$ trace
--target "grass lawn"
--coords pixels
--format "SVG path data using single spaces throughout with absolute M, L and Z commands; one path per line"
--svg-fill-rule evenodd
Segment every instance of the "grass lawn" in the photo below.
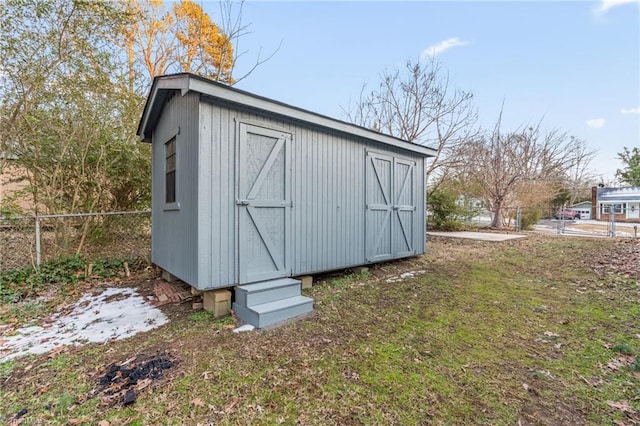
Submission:
M 638 424 L 640 416 L 640 334 L 639 245 L 628 240 L 562 238 L 530 235 L 525 239 L 496 243 L 430 237 L 426 256 L 376 266 L 367 274 L 323 277 L 306 293 L 315 299 L 315 312 L 311 317 L 273 329 L 240 334 L 231 333 L 228 320 L 215 320 L 205 313 L 192 313 L 190 306 L 168 307 L 170 324 L 123 341 L 72 348 L 56 354 L 24 358 L 0 364 L 0 422 L 7 422 L 24 408 L 23 424 L 192 424 L 297 424 L 338 425 L 381 424 L 487 425 Z M 92 393 L 109 364 L 159 352 L 166 353 L 176 364 L 140 393 L 132 405 L 106 405 Z M 17 308 L 6 303 L 0 307 L 0 318 L 6 318 Z M 151 278 L 141 271 L 136 278 L 142 286 Z M 415 272 L 400 280 L 400 273 Z

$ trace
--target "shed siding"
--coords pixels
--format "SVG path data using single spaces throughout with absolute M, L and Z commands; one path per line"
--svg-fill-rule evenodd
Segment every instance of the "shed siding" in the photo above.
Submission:
M 413 225 L 415 254 L 424 253 L 424 195 L 420 189 L 424 184 L 424 158 L 375 143 L 369 143 L 356 137 L 348 137 L 316 128 L 301 125 L 225 104 L 212 103 L 203 96 L 199 110 L 201 148 L 198 163 L 199 184 L 197 188 L 200 229 L 197 235 L 200 261 L 198 268 L 198 289 L 224 287 L 238 283 L 238 256 L 236 220 L 237 208 L 235 204 L 237 179 L 236 132 L 238 122 L 245 122 L 291 133 L 293 137 L 292 147 L 291 176 L 293 206 L 292 213 L 290 270 L 292 275 L 299 275 L 365 264 L 365 161 L 367 149 L 416 162 L 415 181 L 416 185 L 415 198 L 417 208 Z
M 342 268 L 365 263 L 364 254 L 364 164 L 365 146 L 362 142 L 317 129 L 307 127 L 242 110 L 230 112 L 243 120 L 273 128 L 285 130 L 293 134 L 292 165 L 292 196 L 294 204 L 292 218 L 292 274 L 297 275 Z M 337 174 L 341 174 L 345 177 L 339 181 Z
M 153 160 L 152 199 L 152 261 L 159 266 L 191 285 L 197 283 L 197 237 L 198 233 L 197 222 L 198 185 L 195 165 L 198 161 L 198 116 L 189 112 L 197 111 L 199 98 L 197 94 L 191 93 L 184 96 L 177 94 L 170 99 L 163 109 L 162 118 L 153 132 L 152 151 Z M 176 200 L 179 205 L 179 210 L 165 210 L 165 144 L 179 129 L 179 133 L 176 137 Z
M 201 261 L 199 267 L 199 289 L 225 287 L 237 283 L 237 251 L 235 243 L 236 232 L 235 217 L 235 181 L 235 124 L 229 110 L 206 102 L 201 102 L 199 112 L 201 122 L 200 129 L 201 153 L 198 165 L 201 188 L 199 188 L 199 198 L 201 202 L 199 209 L 200 230 L 198 237 Z

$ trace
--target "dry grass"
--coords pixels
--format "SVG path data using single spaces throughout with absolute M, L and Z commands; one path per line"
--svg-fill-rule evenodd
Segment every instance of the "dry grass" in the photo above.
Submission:
M 640 420 L 639 379 L 632 365 L 640 348 L 637 325 L 640 318 L 637 271 L 624 266 L 639 261 L 637 248 L 631 240 L 621 241 L 530 236 L 526 239 L 497 243 L 431 237 L 427 256 L 375 266 L 369 274 L 323 277 L 308 294 L 315 299 L 315 314 L 309 318 L 274 329 L 238 335 L 231 333 L 226 322 L 191 313 L 188 305 L 167 307 L 172 323 L 154 331 L 105 346 L 75 348 L 51 357 L 39 356 L 0 365 L 0 421 L 6 421 L 25 407 L 28 411 L 22 419 L 38 424 L 93 424 L 104 419 L 113 424 L 495 424 L 625 424 Z M 166 350 L 177 364 L 165 377 L 143 391 L 134 405 L 103 407 L 96 398 L 87 398 L 107 364 Z M 140 275 L 137 283 L 146 290 L 154 278 Z M 394 282 L 401 273 L 415 271 L 415 276 Z M 631 352 L 621 355 L 620 344 Z

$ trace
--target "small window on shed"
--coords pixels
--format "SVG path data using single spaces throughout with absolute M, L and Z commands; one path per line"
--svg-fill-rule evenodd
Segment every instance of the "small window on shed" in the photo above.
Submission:
M 165 172 L 166 176 L 165 185 L 165 203 L 176 203 L 176 139 L 174 136 L 172 139 L 165 143 Z

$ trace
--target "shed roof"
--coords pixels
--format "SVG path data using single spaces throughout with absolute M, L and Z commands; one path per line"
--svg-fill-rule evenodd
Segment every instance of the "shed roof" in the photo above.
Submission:
M 203 94 L 222 101 L 266 112 L 297 121 L 310 124 L 346 134 L 361 137 L 373 141 L 410 151 L 428 157 L 436 156 L 434 149 L 381 133 L 359 126 L 332 118 L 231 87 L 215 81 L 189 73 L 180 73 L 155 77 L 142 114 L 138 128 L 137 133 L 144 142 L 151 142 L 151 134 L 156 125 L 167 97 L 172 91 L 180 90 L 182 95 L 191 92 Z

